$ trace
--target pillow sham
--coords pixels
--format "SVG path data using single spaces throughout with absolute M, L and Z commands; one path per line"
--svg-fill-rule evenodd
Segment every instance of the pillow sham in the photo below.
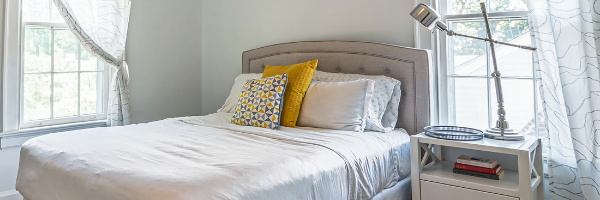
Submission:
M 366 126 L 366 118 L 371 101 L 374 89 L 374 80 L 361 79 L 361 80 L 342 82 L 325 82 L 313 81 L 308 89 L 304 98 L 297 124 L 299 126 L 322 128 L 351 131 L 359 132 L 363 132 Z
M 253 126 L 272 129 L 279 129 L 280 127 L 281 111 L 284 99 L 284 95 L 288 81 L 288 77 L 286 73 L 276 76 L 259 79 L 252 79 L 247 81 L 244 85 L 239 96 L 240 97 L 236 106 L 234 115 L 231 122 L 235 124 L 247 126 Z
M 365 131 L 370 131 L 387 132 L 393 130 L 395 127 L 395 122 L 392 126 L 391 120 L 385 127 L 382 122 L 382 121 L 395 87 L 401 81 L 381 75 L 369 75 L 353 74 L 331 73 L 319 71 L 316 71 L 313 80 L 325 82 L 340 82 L 357 80 L 362 79 L 367 79 L 375 81 L 373 97 L 370 103 L 366 121 L 367 123 Z M 399 104 L 395 106 L 396 116 Z M 394 110 L 392 107 L 390 110 Z M 390 117 L 386 117 L 388 120 Z
M 399 113 L 399 108 L 401 97 L 402 92 L 401 89 L 401 82 L 398 82 L 394 87 L 391 98 L 387 105 L 386 109 L 382 118 L 382 125 L 384 128 L 387 127 L 391 127 L 392 129 L 396 127 Z
M 236 105 L 237 105 L 242 88 L 249 79 L 259 79 L 262 77 L 262 73 L 252 73 L 248 74 L 241 74 L 236 77 L 232 88 L 228 97 L 225 102 L 221 108 L 216 111 L 219 112 L 234 113 Z
M 311 82 L 319 60 L 315 60 L 288 66 L 273 66 L 267 65 L 263 73 L 263 78 L 280 74 L 287 73 L 289 81 L 284 95 L 284 101 L 286 102 L 283 106 L 281 122 L 281 125 L 288 127 L 295 127 L 304 96 Z

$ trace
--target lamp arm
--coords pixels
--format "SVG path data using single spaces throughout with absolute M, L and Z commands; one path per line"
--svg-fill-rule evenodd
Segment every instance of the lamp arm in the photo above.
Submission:
M 447 35 L 452 36 L 460 36 L 469 38 L 474 39 L 486 41 L 488 41 L 491 39 L 478 37 L 467 35 L 466 35 L 454 32 L 455 31 L 447 30 Z
M 491 39 L 478 37 L 457 33 L 451 30 L 446 30 L 447 34 L 447 35 L 452 36 L 456 35 L 457 36 L 467 37 L 468 38 L 480 40 L 492 42 L 496 44 L 500 44 L 527 50 L 534 51 L 538 48 L 523 45 L 509 44 L 511 43 L 502 42 Z
M 538 48 L 522 45 L 518 45 L 502 42 L 494 40 L 489 40 L 494 43 L 499 44 L 515 47 L 526 50 L 534 51 Z

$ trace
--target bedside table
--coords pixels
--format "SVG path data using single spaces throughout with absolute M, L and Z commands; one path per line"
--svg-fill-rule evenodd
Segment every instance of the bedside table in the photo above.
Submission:
M 439 199 L 450 200 L 478 199 L 487 200 L 544 200 L 544 193 L 541 139 L 527 135 L 524 141 L 506 141 L 489 139 L 485 138 L 477 141 L 458 141 L 433 138 L 422 133 L 411 136 L 411 179 L 413 200 L 435 200 Z M 517 170 L 505 169 L 504 177 L 500 180 L 494 180 L 452 173 L 456 160 L 442 160 L 442 146 L 455 148 L 489 152 L 500 154 L 516 155 Z

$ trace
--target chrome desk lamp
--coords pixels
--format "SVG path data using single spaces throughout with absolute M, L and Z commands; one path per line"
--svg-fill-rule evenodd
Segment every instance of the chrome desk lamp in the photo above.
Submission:
M 460 36 L 489 42 L 494 71 L 490 76 L 494 77 L 498 107 L 498 113 L 499 117 L 494 128 L 487 129 L 484 135 L 487 138 L 502 140 L 523 140 L 524 136 L 513 130 L 509 129 L 509 125 L 505 118 L 506 112 L 505 114 L 500 75 L 497 65 L 494 44 L 500 44 L 519 48 L 533 51 L 537 48 L 526 46 L 518 45 L 497 41 L 492 39 L 487 12 L 486 10 L 485 3 L 480 3 L 485 23 L 487 35 L 487 38 L 483 38 L 460 34 L 448 29 L 447 25 L 440 21 L 441 17 L 434 9 L 427 5 L 419 3 L 410 14 L 415 19 L 430 30 L 433 31 L 437 28 L 438 29 L 445 32 L 449 36 Z

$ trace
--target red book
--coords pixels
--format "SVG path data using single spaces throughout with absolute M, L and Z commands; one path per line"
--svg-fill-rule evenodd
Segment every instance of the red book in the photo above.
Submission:
M 497 165 L 493 168 L 487 168 L 474 166 L 457 163 L 456 162 L 454 168 L 464 170 L 470 171 L 483 173 L 496 175 L 499 173 L 500 169 L 500 164 Z

